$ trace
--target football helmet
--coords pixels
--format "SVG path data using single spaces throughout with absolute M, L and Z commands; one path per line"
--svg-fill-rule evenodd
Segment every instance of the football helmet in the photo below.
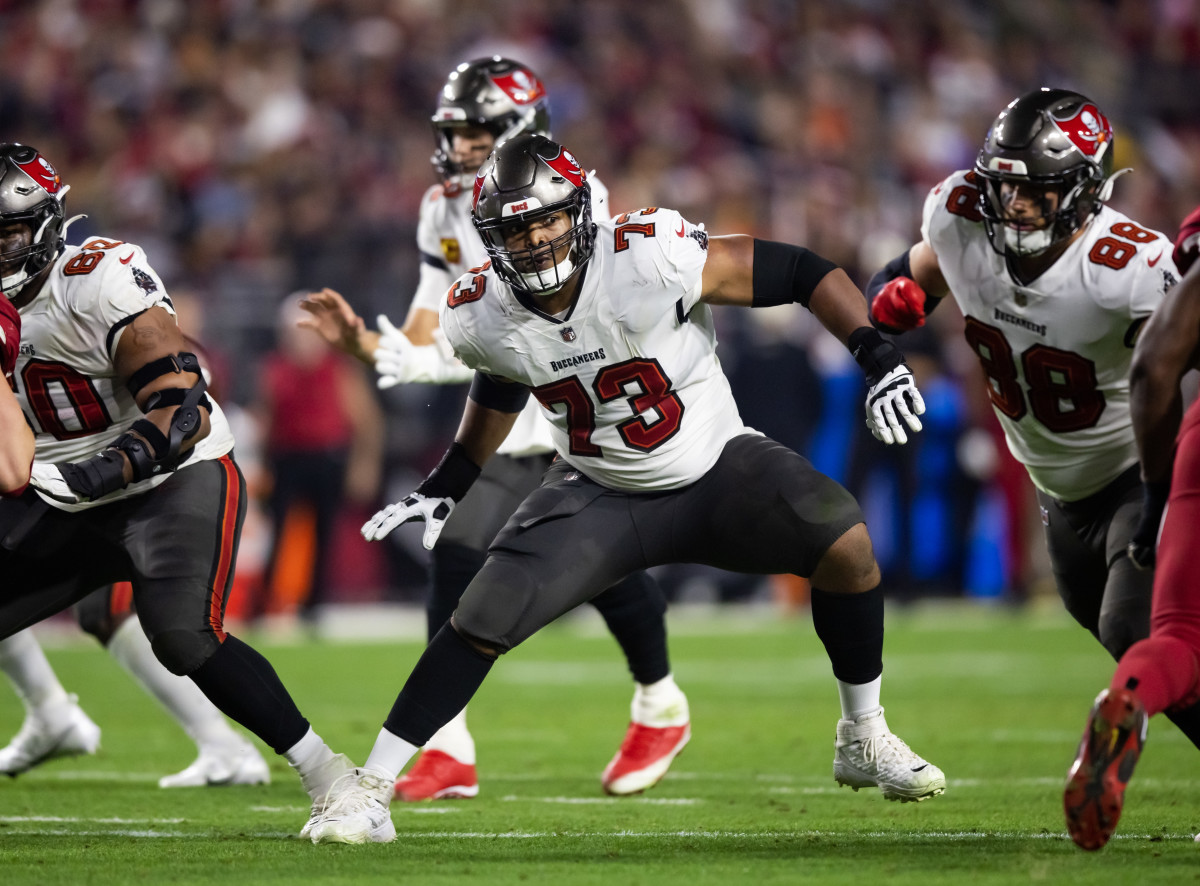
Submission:
M 28 246 L 0 254 L 0 290 L 10 299 L 15 298 L 26 285 L 60 255 L 64 247 L 64 237 L 67 224 L 63 199 L 70 187 L 63 184 L 54 167 L 35 148 L 15 143 L 0 144 L 0 225 L 19 223 L 28 225 L 32 233 L 32 241 Z
M 444 86 L 432 121 L 437 146 L 431 160 L 441 179 L 464 188 L 469 186 L 475 169 L 465 169 L 453 159 L 452 140 L 455 129 L 470 125 L 481 126 L 492 132 L 496 145 L 518 134 L 533 133 L 549 136 L 550 121 L 547 94 L 542 82 L 532 70 L 516 61 L 498 55 L 462 63 L 451 73 Z
M 535 295 L 546 296 L 558 291 L 593 256 L 595 232 L 591 211 L 591 190 L 586 174 L 569 150 L 541 135 L 521 135 L 500 144 L 481 167 L 475 179 L 472 203 L 472 219 L 497 274 L 509 285 Z M 558 212 L 566 212 L 570 223 L 568 230 L 547 243 L 526 249 L 509 249 L 505 235 L 515 229 Z M 557 260 L 548 267 L 538 269 L 537 264 L 551 250 Z M 556 258 L 566 246 L 571 247 L 562 258 Z
M 1061 89 L 1041 88 L 1015 99 L 997 116 L 977 157 L 974 170 L 980 182 L 979 208 L 993 247 L 999 254 L 1037 255 L 1068 238 L 1085 225 L 1111 195 L 1113 180 L 1127 169 L 1113 174 L 1113 130 L 1108 120 L 1093 101 L 1078 93 Z M 1001 189 L 1004 184 L 1026 183 L 1058 192 L 1058 208 L 1043 207 L 1046 226 L 1037 230 L 1019 230 L 1006 224 Z

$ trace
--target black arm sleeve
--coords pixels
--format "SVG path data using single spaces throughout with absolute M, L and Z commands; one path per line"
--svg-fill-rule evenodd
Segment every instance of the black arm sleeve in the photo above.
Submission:
M 468 397 L 480 406 L 502 412 L 511 413 L 520 412 L 527 402 L 530 394 L 529 388 L 522 384 L 511 382 L 499 381 L 493 376 L 480 372 L 475 372 Z
M 755 238 L 754 242 L 752 292 L 752 307 L 766 307 L 797 302 L 807 308 L 813 291 L 826 275 L 837 268 L 836 264 L 802 247 Z

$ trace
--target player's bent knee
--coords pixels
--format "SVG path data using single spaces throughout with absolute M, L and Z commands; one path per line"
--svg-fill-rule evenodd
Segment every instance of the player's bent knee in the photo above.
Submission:
M 219 648 L 220 644 L 215 636 L 194 631 L 182 630 L 166 630 L 151 636 L 151 646 L 156 657 L 170 672 L 178 676 L 186 676 L 198 670 Z
M 1142 619 L 1135 619 L 1124 613 L 1101 615 L 1098 625 L 1098 638 L 1101 644 L 1115 660 L 1119 660 L 1133 644 L 1146 637 L 1147 633 L 1143 628 Z
M 835 593 L 861 593 L 872 589 L 880 583 L 881 574 L 875 558 L 869 534 L 864 523 L 858 523 L 843 533 L 823 555 L 810 578 L 813 586 Z
M 508 650 L 477 637 L 462 629 L 458 624 L 456 619 L 452 615 L 451 626 L 460 637 L 480 654 L 493 659 L 497 658 Z

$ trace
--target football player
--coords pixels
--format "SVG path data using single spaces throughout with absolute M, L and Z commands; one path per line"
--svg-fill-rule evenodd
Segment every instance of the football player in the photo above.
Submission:
M 417 238 L 422 261 L 418 286 L 402 327 L 397 331 L 384 315 L 377 320 L 382 334 L 370 331 L 339 294 L 326 289 L 304 303 L 313 316 L 306 324 L 340 347 L 377 367 L 381 388 L 406 382 L 465 383 L 474 375 L 451 352 L 438 326 L 438 306 L 456 277 L 488 261 L 482 243 L 470 220 L 471 194 L 476 171 L 497 143 L 522 133 L 549 134 L 549 113 L 545 85 L 528 67 L 510 59 L 491 56 L 460 64 L 449 76 L 432 119 L 437 146 L 432 161 L 441 182 L 428 190 L 421 201 Z M 640 793 L 658 782 L 691 736 L 687 698 L 674 681 L 667 651 L 664 595 L 655 581 L 640 570 L 592 600 L 624 652 L 636 686 L 625 740 L 600 776 L 603 789 L 611 795 Z M 473 489 L 449 519 L 432 554 L 426 622 L 430 641 L 447 621 L 466 587 L 484 562 L 488 546 L 524 497 L 536 487 L 555 453 L 548 426 L 530 402 Z M 430 739 L 412 767 L 396 784 L 396 796 L 405 801 L 477 795 L 476 750 L 462 710 Z M 591 179 L 595 214 L 606 215 L 607 191 L 595 178 Z
M 159 661 L 173 674 L 189 677 L 219 710 L 249 729 L 296 768 L 317 814 L 333 780 L 353 767 L 343 755 L 335 755 L 300 713 L 268 661 L 225 630 L 223 620 L 245 508 L 245 481 L 232 455 L 233 439 L 218 403 L 208 394 L 199 362 L 176 323 L 172 302 L 140 247 L 111 238 L 93 237 L 80 246 L 66 245 L 65 186 L 49 161 L 31 146 L 3 143 L 0 147 L 0 289 L 22 317 L 22 339 L 15 372 L 18 400 L 35 431 L 36 451 L 30 486 L 19 497 L 0 499 L 0 569 L 6 577 L 0 600 L 0 639 L 17 633 L 115 581 L 129 581 L 140 622 Z
M 1103 848 L 1115 830 L 1123 807 L 1124 791 L 1144 745 L 1149 717 L 1160 712 L 1181 710 L 1200 701 L 1200 591 L 1193 560 L 1200 517 L 1200 401 L 1194 401 L 1185 413 L 1180 384 L 1185 373 L 1200 366 L 1200 268 L 1195 267 L 1197 232 L 1200 210 L 1187 218 L 1176 240 L 1175 261 L 1188 269 L 1181 283 L 1169 292 L 1144 328 L 1135 347 L 1130 382 L 1131 409 L 1144 483 L 1169 489 L 1158 539 L 1148 539 L 1144 557 L 1156 561 L 1149 637 L 1133 644 L 1122 656 L 1109 685 L 1094 701 L 1063 795 L 1068 830 L 1076 844 L 1088 851 Z
M 965 335 L 988 377 L 990 398 L 1013 455 L 1024 464 L 1035 487 L 1057 589 L 1069 613 L 1116 658 L 1149 633 L 1154 540 L 1166 498 L 1165 484 L 1141 481 L 1130 401 L 1130 368 L 1139 331 L 1178 280 L 1170 238 L 1137 223 L 1105 204 L 1121 171 L 1113 170 L 1113 129 L 1096 103 L 1073 91 L 1042 88 L 1016 98 L 995 119 L 973 169 L 956 172 L 932 190 L 925 203 L 921 240 L 875 275 L 868 287 L 873 319 L 886 332 L 901 332 L 917 327 L 950 294 L 966 317 Z M 1192 710 L 1173 713 L 1173 718 L 1193 742 L 1200 745 L 1200 717 Z
M 415 492 L 376 514 L 362 529 L 368 540 L 380 539 L 401 523 L 423 519 L 428 548 L 517 419 L 532 392 L 548 420 L 559 457 L 492 543 L 486 561 L 402 688 L 364 767 L 340 780 L 310 834 L 314 842 L 386 841 L 395 838 L 388 807 L 393 775 L 475 692 L 498 657 L 551 621 L 636 570 L 667 563 L 692 562 L 753 574 L 787 573 L 811 578 L 813 619 L 838 681 L 842 715 L 836 726 L 834 775 L 844 786 L 878 787 L 889 800 L 922 800 L 945 791 L 945 776 L 889 731 L 880 702 L 884 614 L 880 575 L 862 514 L 854 497 L 796 453 L 743 425 L 716 353 L 711 304 L 763 307 L 800 302 L 849 348 L 866 372 L 872 429 L 883 442 L 906 442 L 925 407 L 899 351 L 871 327 L 862 294 L 836 265 L 802 248 L 739 235 L 714 237 L 670 209 L 653 207 L 593 220 L 589 178 L 568 150 L 541 135 L 521 135 L 499 144 L 474 181 L 472 215 L 491 261 L 458 277 L 440 306 L 440 323 L 456 355 L 475 372 L 459 433 L 439 465 Z

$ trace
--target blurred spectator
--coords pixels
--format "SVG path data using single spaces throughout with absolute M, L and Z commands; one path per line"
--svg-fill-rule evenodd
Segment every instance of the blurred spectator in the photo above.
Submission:
M 1033 5 L 1026 0 L 817 0 L 793 4 L 774 0 L 584 0 L 568 5 L 497 0 L 317 0 L 269 4 L 52 0 L 40 3 L 0 1 L 0 136 L 37 145 L 73 168 L 73 198 L 94 214 L 72 232 L 116 231 L 151 250 L 168 287 L 201 287 L 211 343 L 219 343 L 229 364 L 222 401 L 247 403 L 256 395 L 255 356 L 271 346 L 276 306 L 270 294 L 318 284 L 354 294 L 352 307 L 363 316 L 404 313 L 395 293 L 412 292 L 418 271 L 413 225 L 428 178 L 428 100 L 454 63 L 495 52 L 527 59 L 556 88 L 551 100 L 555 135 L 614 183 L 613 210 L 668 204 L 713 230 L 734 229 L 808 246 L 840 262 L 861 285 L 895 242 L 914 242 L 924 195 L 946 170 L 969 166 L 998 105 L 1041 84 L 1080 89 L 1105 107 L 1120 134 L 1116 166 L 1133 166 L 1112 204 L 1156 230 L 1171 230 L 1200 200 L 1200 123 L 1192 99 L 1200 88 L 1200 4 L 1192 0 L 1048 0 Z M 434 403 L 388 438 L 389 463 L 422 475 L 446 420 L 446 403 Z M 828 459 L 844 459 L 860 416 L 842 408 L 852 392 L 828 387 L 812 455 L 820 468 L 838 478 Z M 732 365 L 746 339 L 724 338 L 721 357 Z M 820 373 L 837 382 L 818 356 L 809 356 Z
M 261 393 L 256 409 L 264 430 L 264 452 L 271 478 L 268 498 L 273 530 L 265 586 L 247 614 L 253 619 L 278 606 L 283 572 L 299 563 L 308 565 L 299 588 L 299 615 L 311 623 L 317 607 L 328 600 L 330 548 L 335 539 L 335 522 L 345 501 L 371 505 L 378 493 L 381 475 L 383 420 L 373 392 L 359 367 L 333 351 L 317 337 L 297 328 L 300 294 L 292 294 L 279 306 L 278 347 L 264 358 L 260 375 Z

